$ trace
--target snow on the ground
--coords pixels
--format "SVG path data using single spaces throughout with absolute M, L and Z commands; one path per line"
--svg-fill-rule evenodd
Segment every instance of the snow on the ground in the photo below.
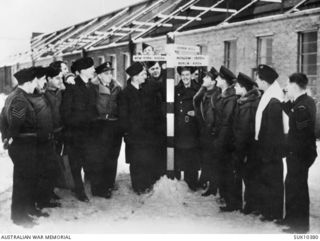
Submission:
M 231 234 L 238 233 L 281 233 L 281 228 L 272 223 L 260 221 L 259 217 L 250 215 L 246 216 L 238 212 L 224 213 L 219 212 L 219 200 L 213 197 L 201 197 L 201 191 L 191 192 L 183 181 L 171 180 L 164 177 L 156 183 L 151 193 L 138 196 L 132 191 L 131 186 L 128 166 L 124 160 L 124 148 L 122 148 L 119 160 L 117 182 L 118 189 L 114 191 L 112 198 L 108 200 L 101 198 L 93 198 L 90 194 L 89 186 L 86 187 L 90 199 L 90 203 L 83 203 L 76 200 L 69 190 L 57 190 L 58 195 L 62 197 L 62 208 L 46 209 L 50 214 L 50 218 L 39 218 L 35 227 L 31 229 L 25 229 L 13 224 L 10 219 L 10 210 L 12 186 L 12 162 L 0 144 L 0 233 L 67 233 L 184 233 L 227 233 Z M 311 233 L 320 233 L 320 157 L 310 169 L 309 180 L 311 206 Z M 320 141 L 318 145 L 320 154 Z

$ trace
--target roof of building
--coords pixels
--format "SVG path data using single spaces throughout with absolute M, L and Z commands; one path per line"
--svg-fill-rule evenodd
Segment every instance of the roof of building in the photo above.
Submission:
M 243 21 L 251 19 L 314 8 L 320 6 L 320 0 L 213 0 L 145 0 L 133 5 L 106 14 L 57 31 L 36 36 L 31 41 L 31 46 L 33 59 L 36 59 L 52 55 L 58 56 L 63 54 L 81 50 L 92 50 L 96 48 L 117 46 L 117 44 L 127 42 L 130 40 L 135 41 L 145 38 L 154 37 L 164 35 L 169 32 L 181 32 L 189 30 Z

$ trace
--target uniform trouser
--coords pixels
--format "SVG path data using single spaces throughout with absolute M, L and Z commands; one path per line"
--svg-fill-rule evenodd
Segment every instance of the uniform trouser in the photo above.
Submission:
M 274 219 L 283 219 L 283 208 L 284 194 L 283 171 L 283 164 L 281 158 L 276 158 L 271 160 L 265 159 L 261 160 L 260 165 L 258 190 L 259 194 L 258 195 L 259 203 L 261 214 L 267 218 Z
M 241 177 L 240 172 L 234 164 L 233 162 L 231 153 L 224 153 L 224 154 L 220 156 L 219 161 L 220 171 L 220 175 L 219 190 L 220 196 L 224 198 L 226 202 L 226 205 L 231 207 L 238 208 L 242 208 L 242 181 Z
M 308 174 L 309 168 L 306 163 L 309 163 L 303 158 L 299 157 L 292 153 L 287 156 L 287 174 L 285 184 L 286 210 L 286 214 L 285 219 L 290 226 L 298 231 L 305 232 L 309 231 L 309 203 L 310 205 L 308 186 Z
M 213 188 L 218 186 L 219 171 L 218 170 L 218 160 L 215 156 L 215 154 L 214 149 L 210 146 L 202 146 L 201 151 L 201 174 L 200 181 L 201 183 L 209 181 L 210 183 L 210 187 Z
M 37 152 L 36 147 L 37 145 L 36 138 L 31 137 L 29 138 L 16 138 L 9 147 L 9 155 L 12 160 L 14 165 L 13 174 L 13 188 L 12 193 L 11 216 L 11 220 L 16 221 L 23 220 L 27 215 L 30 210 L 35 208 L 34 197 L 36 182 L 36 165 L 37 161 L 36 154 Z
M 200 164 L 199 157 L 199 153 L 200 155 L 198 148 L 176 148 L 175 151 L 175 174 L 177 179 L 180 179 L 180 171 L 184 171 L 184 179 L 190 188 L 196 188 L 196 187 L 198 183 L 198 172 Z
M 84 192 L 84 183 L 82 179 L 81 172 L 83 168 L 85 175 L 89 175 L 90 180 L 91 173 L 89 169 L 89 163 L 92 163 L 92 158 L 96 155 L 92 154 L 97 152 L 97 147 L 95 142 L 94 142 L 92 137 L 85 132 L 81 133 L 73 134 L 71 143 L 67 144 L 66 149 L 67 147 L 66 153 L 68 154 L 70 163 L 71 172 L 73 176 L 75 185 L 74 192 L 79 193 Z
M 161 146 L 154 146 L 140 145 L 128 143 L 126 145 L 126 156 L 129 160 L 126 161 L 130 163 L 130 174 L 131 178 L 132 186 L 135 192 L 142 192 L 151 187 L 156 182 L 158 178 L 159 168 L 162 165 L 160 156 L 161 154 Z
M 35 200 L 38 204 L 42 204 L 50 202 L 51 195 L 55 185 L 58 174 L 58 157 L 56 153 L 53 140 L 46 141 L 37 143 L 37 186 L 35 196 Z
M 116 176 L 118 159 L 121 147 L 122 137 L 118 121 L 100 121 L 97 125 L 97 133 L 96 138 L 97 152 L 93 152 L 94 157 L 92 158 L 93 162 L 89 166 L 90 171 L 92 174 L 90 180 L 91 184 L 91 188 L 92 194 L 102 194 L 109 189 L 114 187 Z
M 259 210 L 258 197 L 257 198 L 258 182 L 257 184 L 259 172 L 258 166 L 256 160 L 252 158 L 248 158 L 246 163 L 243 164 L 242 171 L 242 175 L 245 187 L 244 193 L 245 209 L 252 211 L 256 211 Z

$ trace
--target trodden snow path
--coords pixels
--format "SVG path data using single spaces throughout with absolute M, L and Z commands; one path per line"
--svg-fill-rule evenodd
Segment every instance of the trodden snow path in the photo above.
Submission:
M 184 181 L 170 180 L 164 177 L 155 184 L 152 192 L 139 196 L 132 191 L 129 174 L 124 171 L 118 175 L 117 180 L 118 190 L 115 190 L 111 199 L 94 198 L 89 195 L 90 203 L 83 203 L 76 200 L 69 190 L 57 190 L 58 195 L 62 197 L 62 208 L 46 209 L 50 214 L 50 218 L 39 218 L 35 227 L 31 229 L 25 229 L 15 225 L 10 221 L 11 185 L 12 166 L 9 158 L 2 154 L 0 160 L 1 187 L 0 192 L 0 233 L 89 233 L 213 233 L 281 233 L 281 228 L 272 223 L 259 221 L 259 217 L 249 215 L 245 216 L 238 212 L 224 213 L 219 212 L 219 201 L 213 197 L 201 197 L 201 191 L 195 192 L 190 191 Z M 310 172 L 311 214 L 311 233 L 320 233 L 319 206 L 319 160 L 312 168 Z M 91 191 L 87 188 L 87 194 Z

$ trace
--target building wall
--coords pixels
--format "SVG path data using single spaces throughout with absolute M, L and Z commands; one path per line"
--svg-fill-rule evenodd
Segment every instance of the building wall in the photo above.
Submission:
M 224 63 L 224 41 L 235 40 L 237 44 L 236 55 L 236 74 L 240 71 L 252 76 L 253 70 L 256 66 L 257 54 L 257 37 L 262 36 L 273 35 L 273 40 L 272 61 L 279 74 L 279 82 L 283 87 L 289 75 L 298 70 L 298 33 L 304 31 L 314 30 L 318 31 L 318 56 L 317 79 L 315 83 L 311 83 L 312 94 L 320 101 L 320 32 L 319 28 L 320 24 L 320 11 L 312 14 L 280 19 L 276 19 L 270 18 L 270 20 L 266 21 L 238 24 L 232 27 L 232 25 L 214 29 L 214 28 L 203 31 L 194 31 L 187 34 L 181 34 L 175 37 L 175 43 L 189 45 L 199 45 L 203 46 L 204 54 L 209 55 L 209 65 L 218 68 Z M 147 43 L 158 49 L 164 49 L 166 38 L 160 38 Z
M 119 46 L 119 47 L 90 51 L 87 53 L 89 57 L 93 58 L 95 65 L 96 66 L 97 66 L 104 62 L 113 60 L 113 68 L 115 68 L 114 73 L 114 78 L 118 81 L 124 86 L 126 85 L 127 76 L 125 72 L 125 69 L 129 66 L 130 58 L 128 48 L 128 46 Z M 63 59 L 68 65 L 70 69 L 72 62 L 81 57 L 81 54 L 76 54 L 72 55 L 67 55 L 63 57 Z
M 12 78 L 11 67 L 9 66 L 4 66 L 0 68 L 0 93 L 3 93 L 8 94 L 12 89 Z

